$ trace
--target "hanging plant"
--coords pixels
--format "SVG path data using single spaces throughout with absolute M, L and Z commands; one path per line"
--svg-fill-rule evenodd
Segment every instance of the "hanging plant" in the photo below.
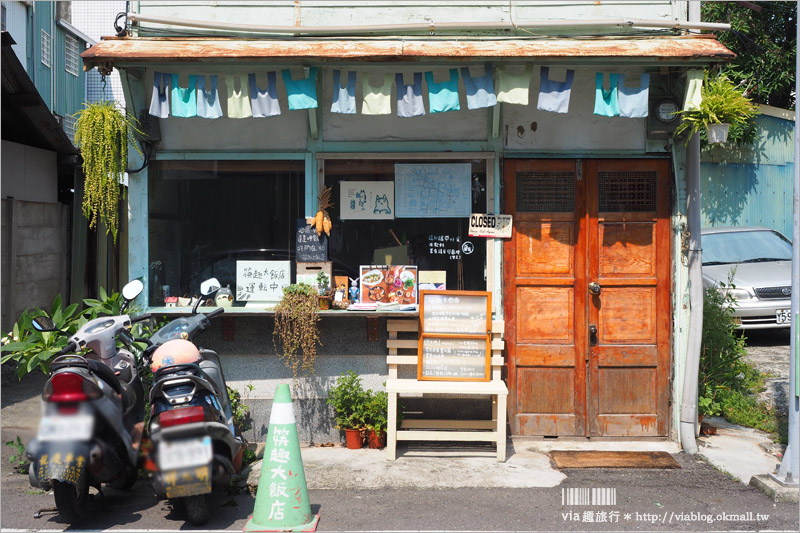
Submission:
M 290 285 L 283 289 L 284 296 L 274 309 L 274 324 L 273 341 L 276 351 L 286 366 L 292 369 L 295 381 L 300 370 L 306 371 L 313 374 L 319 339 L 319 332 L 318 328 L 319 316 L 318 312 L 319 308 L 317 291 L 315 287 L 303 283 Z M 279 350 L 278 341 L 281 346 Z
M 118 230 L 118 207 L 122 181 L 128 157 L 129 135 L 131 131 L 144 135 L 138 128 L 138 121 L 110 101 L 103 101 L 88 104 L 84 103 L 84 108 L 76 113 L 77 120 L 75 126 L 75 143 L 80 149 L 83 160 L 84 192 L 82 207 L 84 215 L 89 221 L 89 228 L 96 228 L 98 221 L 106 224 L 107 232 L 112 234 L 115 244 Z M 135 150 L 142 154 L 137 144 L 133 143 Z

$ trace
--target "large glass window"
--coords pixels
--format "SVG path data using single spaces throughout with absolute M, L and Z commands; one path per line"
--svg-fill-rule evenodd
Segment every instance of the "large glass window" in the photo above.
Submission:
M 393 256 L 393 263 L 416 265 L 420 271 L 445 271 L 447 289 L 486 290 L 485 268 L 486 256 L 485 239 L 468 237 L 469 212 L 486 213 L 486 159 L 441 161 L 395 159 L 381 160 L 357 159 L 329 159 L 324 162 L 325 177 L 324 184 L 332 187 L 334 206 L 330 209 L 333 225 L 329 246 L 329 257 L 347 263 L 354 271 L 361 265 L 384 264 L 384 259 L 390 252 Z M 432 176 L 436 175 L 438 165 L 465 165 L 469 174 L 469 184 L 453 187 L 455 181 L 431 179 L 428 189 L 417 184 L 405 189 L 406 194 L 422 201 L 446 201 L 443 197 L 458 196 L 467 197 L 466 216 L 410 216 L 402 211 L 399 198 L 391 199 L 398 172 L 430 171 Z M 373 214 L 364 219 L 342 219 L 342 201 L 347 204 L 344 210 L 362 200 Z M 353 182 L 367 182 L 362 198 L 360 186 L 350 197 L 342 197 L 342 189 L 354 189 L 347 185 Z M 437 206 L 427 205 L 428 212 L 434 212 Z M 378 182 L 386 185 L 373 187 L 368 184 Z M 386 212 L 390 209 L 394 209 L 392 215 Z
M 154 306 L 163 305 L 165 292 L 172 296 L 197 294 L 201 280 L 216 276 L 223 286 L 229 285 L 235 291 L 236 260 L 281 260 L 294 259 L 296 221 L 304 216 L 304 161 L 164 161 L 151 164 L 149 168 L 149 251 L 150 303 Z

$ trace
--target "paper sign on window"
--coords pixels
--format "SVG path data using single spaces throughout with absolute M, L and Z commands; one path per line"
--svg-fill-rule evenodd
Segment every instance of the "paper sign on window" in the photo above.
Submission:
M 371 219 L 395 219 L 394 183 L 385 181 L 341 181 L 340 186 L 340 220 Z

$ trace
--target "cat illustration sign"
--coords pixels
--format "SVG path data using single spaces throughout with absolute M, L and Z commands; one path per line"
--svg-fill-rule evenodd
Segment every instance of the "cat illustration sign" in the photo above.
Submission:
M 383 182 L 377 181 L 341 181 L 340 186 L 340 220 L 360 220 L 395 219 L 395 213 L 394 182 L 387 181 Z
M 512 230 L 512 216 L 503 214 L 481 214 L 471 213 L 468 234 L 471 237 L 506 238 L 511 238 Z

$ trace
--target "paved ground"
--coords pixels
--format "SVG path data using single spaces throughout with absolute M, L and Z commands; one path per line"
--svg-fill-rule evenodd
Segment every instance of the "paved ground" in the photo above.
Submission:
M 785 415 L 788 411 L 790 346 L 790 338 L 789 329 L 783 330 L 758 330 L 746 333 L 747 341 L 747 360 L 752 363 L 762 372 L 766 372 L 769 376 L 765 381 L 765 390 L 759 396 L 760 401 L 774 405 L 778 412 Z
M 609 446 L 636 449 L 653 447 L 671 452 L 681 466 L 681 470 L 554 469 L 545 454 L 549 449 L 577 447 L 581 443 L 516 439 L 509 445 L 509 461 L 499 465 L 489 450 L 466 457 L 450 451 L 402 448 L 396 463 L 385 461 L 383 451 L 306 448 L 303 452 L 312 510 L 320 515 L 319 531 L 406 530 L 579 531 L 771 530 L 798 531 L 798 504 L 775 503 L 759 491 L 714 469 L 707 461 L 679 453 L 675 443 L 614 443 Z M 130 493 L 108 489 L 92 503 L 93 513 L 80 530 L 189 530 L 183 511 L 155 498 L 147 480 L 140 480 Z M 54 512 L 45 512 L 41 518 L 34 518 L 34 511 L 53 507 L 53 496 L 31 489 L 26 475 L 14 472 L 8 460 L 14 449 L 3 445 L 0 473 L 2 504 L 2 529 L 72 531 Z M 35 374 L 21 385 L 4 380 L 2 392 L 2 442 L 21 436 L 24 442 L 33 435 L 39 411 L 37 398 L 45 381 Z M 239 492 L 214 495 L 209 503 L 213 518 L 202 530 L 241 530 L 255 505 L 254 495 Z M 752 343 L 749 356 L 780 369 L 782 357 L 788 357 L 788 334 L 780 341 L 768 336 Z M 615 490 L 616 501 L 613 505 L 569 506 L 562 500 L 570 489 L 603 488 Z M 720 439 L 708 438 L 704 447 L 726 448 Z

